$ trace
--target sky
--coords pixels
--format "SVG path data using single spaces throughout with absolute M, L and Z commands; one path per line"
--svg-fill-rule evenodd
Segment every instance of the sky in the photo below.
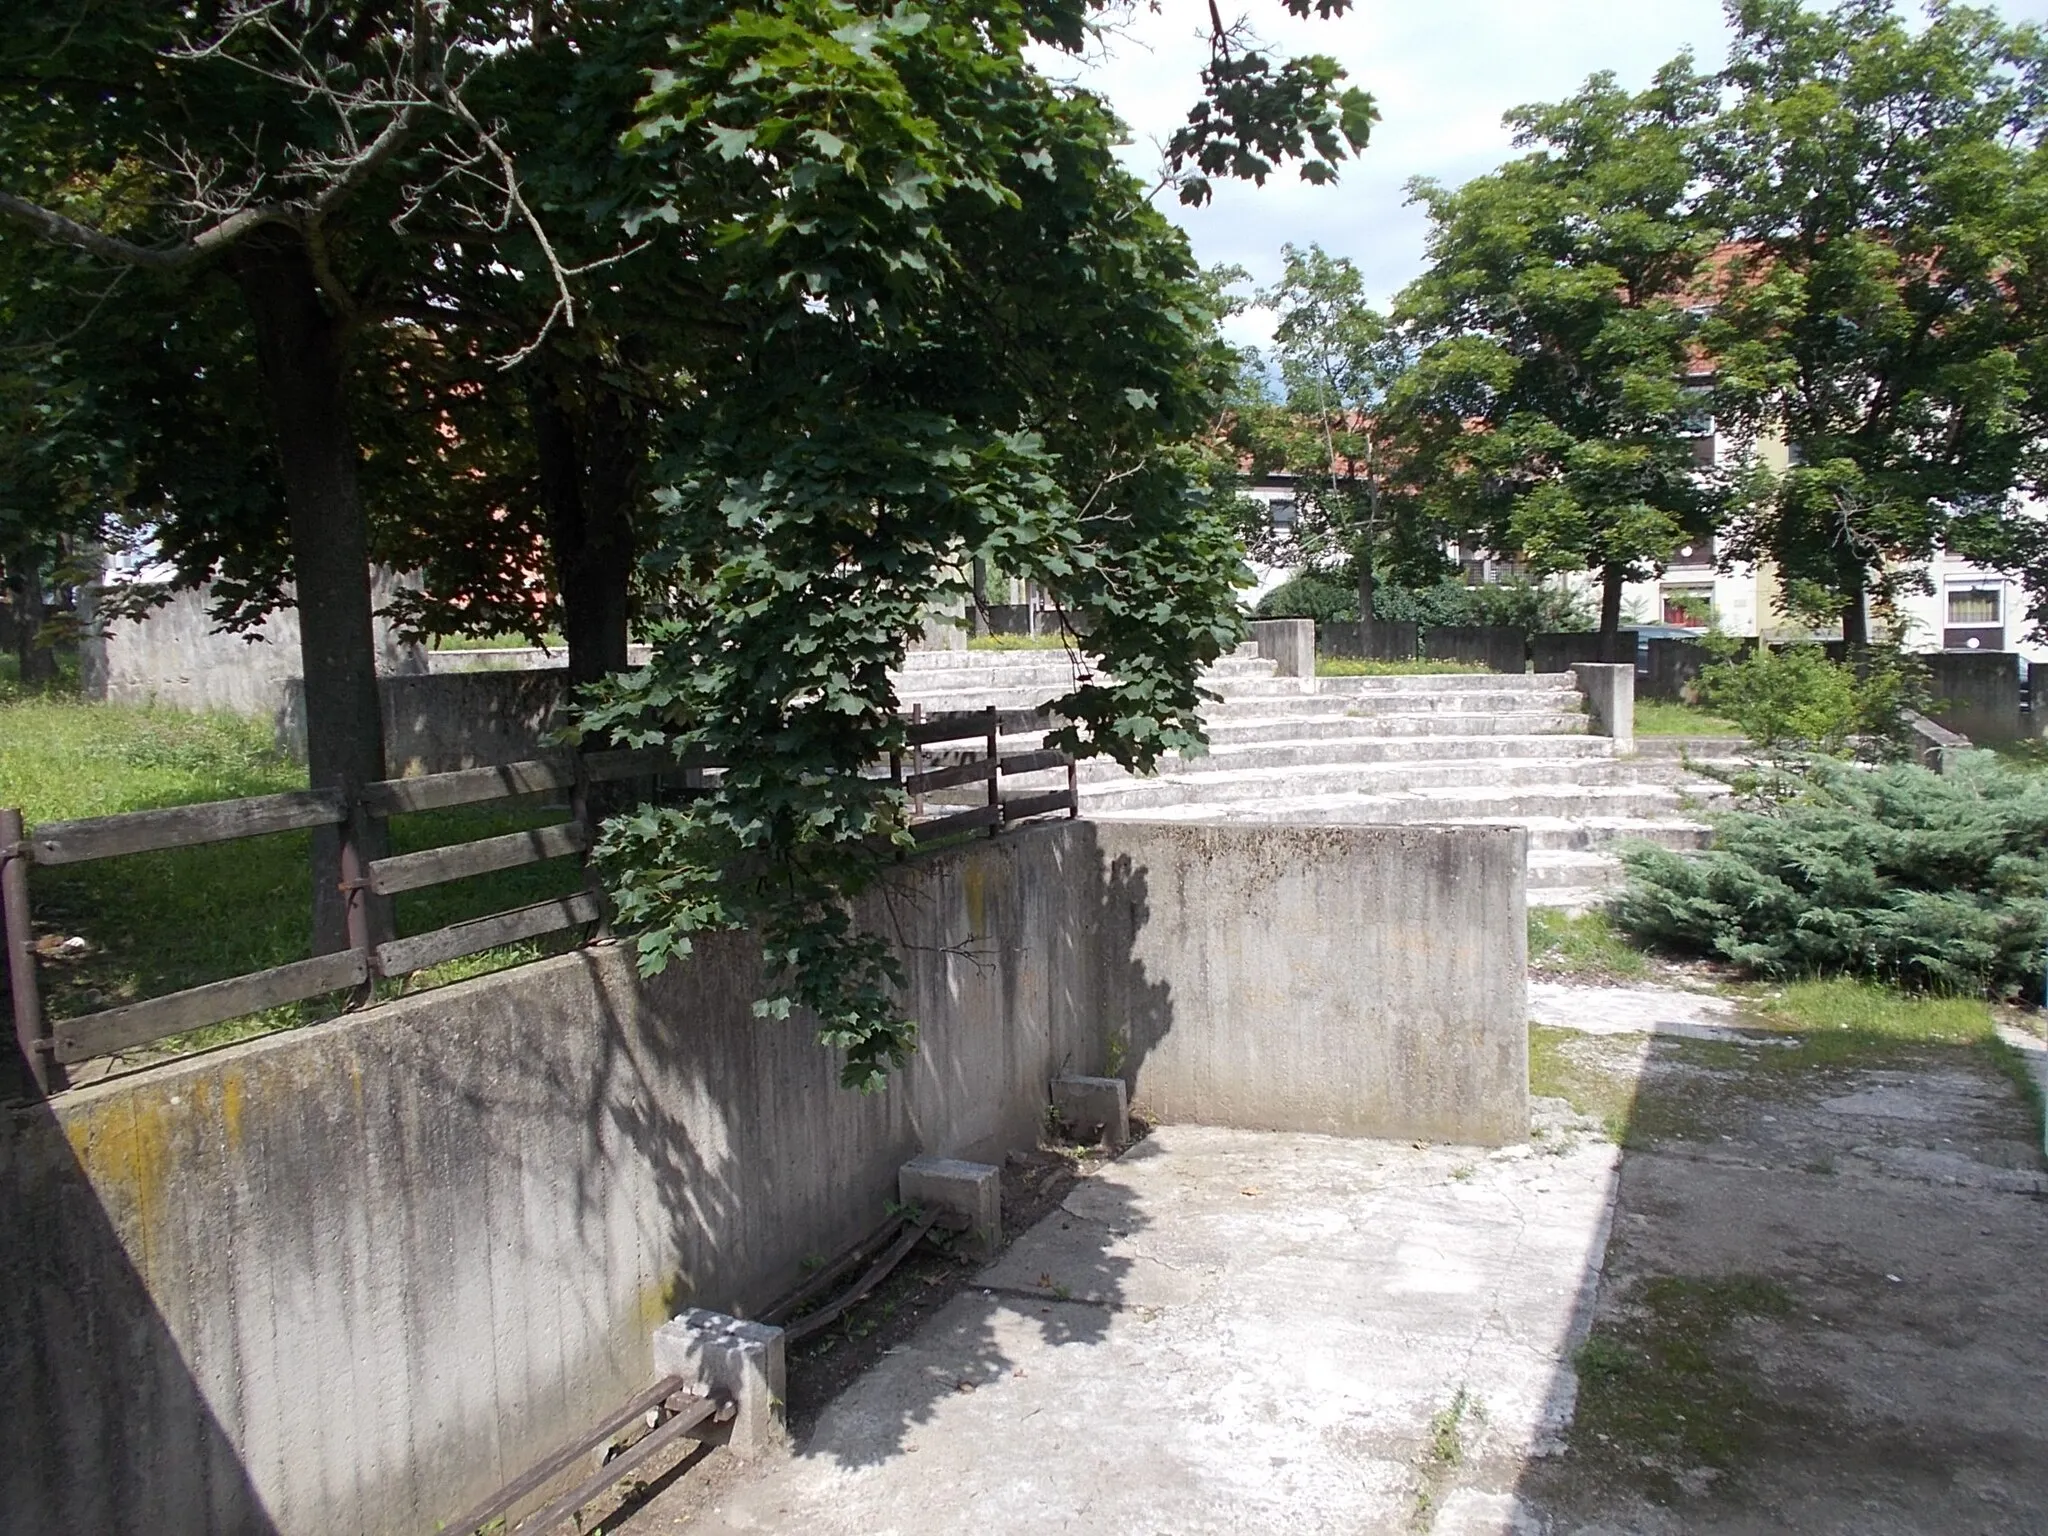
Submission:
M 1334 21 L 1296 21 L 1274 0 L 1221 0 L 1225 19 L 1246 15 L 1275 54 L 1325 53 L 1339 60 L 1353 83 L 1373 92 L 1383 115 L 1362 158 L 1346 163 L 1335 186 L 1311 187 L 1287 167 L 1261 187 L 1218 180 L 1212 204 L 1188 210 L 1163 191 L 1158 205 L 1186 229 L 1201 263 L 1243 265 L 1260 284 L 1278 278 L 1283 244 L 1317 244 L 1358 264 L 1374 302 L 1383 303 L 1421 271 L 1426 221 L 1420 209 L 1407 204 L 1406 183 L 1418 175 L 1456 185 L 1516 153 L 1500 117 L 1513 106 L 1565 98 L 1596 71 L 1611 70 L 1624 87 L 1642 88 L 1659 65 L 1689 47 L 1702 70 L 1720 66 L 1728 39 L 1720 0 L 1357 0 L 1350 13 Z M 1125 162 L 1149 182 L 1157 176 L 1160 144 L 1184 118 L 1206 57 L 1206 0 L 1159 0 L 1158 14 L 1141 11 L 1108 51 L 1079 63 L 1054 53 L 1040 61 L 1057 78 L 1076 80 L 1105 97 L 1133 131 Z M 1255 309 L 1226 326 L 1233 342 L 1263 345 L 1270 337 L 1271 315 Z M 2048 0 L 2006 0 L 1995 7 L 2009 20 L 2048 21 Z

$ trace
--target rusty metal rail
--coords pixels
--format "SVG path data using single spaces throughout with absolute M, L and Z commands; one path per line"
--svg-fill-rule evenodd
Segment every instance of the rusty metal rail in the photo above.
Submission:
M 553 859 L 585 856 L 594 840 L 589 790 L 595 784 L 719 769 L 711 759 L 653 748 L 547 758 L 367 784 L 352 803 L 333 791 L 303 791 L 25 827 L 19 810 L 0 809 L 0 921 L 17 1045 L 29 1091 L 44 1096 L 65 1086 L 64 1067 L 275 1007 L 350 989 L 366 997 L 368 985 L 517 941 L 604 923 L 606 907 L 593 873 L 580 893 L 489 915 L 417 935 L 372 942 L 367 900 Z M 56 866 L 322 827 L 338 827 L 350 946 L 344 950 L 56 1021 L 49 1019 L 40 992 L 30 906 L 30 867 Z M 990 837 L 1022 819 L 1054 813 L 1078 814 L 1076 770 L 1068 754 L 1045 750 L 1002 754 L 999 737 L 1046 730 L 1053 718 L 1045 712 L 987 709 L 924 717 L 920 709 L 904 726 L 913 772 L 895 755 L 888 771 L 913 805 L 912 836 L 918 844 L 985 829 Z M 410 853 L 365 858 L 374 824 L 394 816 L 564 792 L 570 797 L 571 819 L 543 827 Z M 1004 798 L 1000 788 L 1007 777 L 1066 766 L 1066 789 Z M 985 803 L 926 817 L 926 794 L 985 784 Z M 976 756 L 924 768 L 925 747 L 971 741 Z

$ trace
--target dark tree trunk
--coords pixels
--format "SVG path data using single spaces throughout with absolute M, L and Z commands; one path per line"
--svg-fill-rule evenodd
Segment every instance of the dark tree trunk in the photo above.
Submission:
M 1625 660 L 1634 661 L 1620 655 L 1619 633 L 1625 570 L 1622 565 L 1611 563 L 1602 567 L 1602 588 L 1599 627 L 1599 653 L 1604 663 L 1619 663 Z
M 369 571 L 367 523 L 357 482 L 358 454 L 345 406 L 345 326 L 323 303 L 305 245 L 295 234 L 267 234 L 247 242 L 236 252 L 232 270 L 253 321 L 257 356 L 286 503 L 304 682 L 310 784 L 354 796 L 363 784 L 385 776 Z M 337 831 L 324 828 L 314 839 L 314 951 L 321 954 L 348 947 Z M 388 934 L 388 903 L 372 903 L 371 936 Z M 373 823 L 358 827 L 367 858 L 377 856 Z
M 632 512 L 640 478 L 641 447 L 631 400 L 593 379 L 579 389 L 556 370 L 541 371 L 530 393 L 541 494 L 562 608 L 570 682 L 575 688 L 628 668 L 630 589 L 636 552 Z
M 1372 552 L 1369 546 L 1358 553 L 1355 560 L 1360 623 L 1368 629 L 1375 621 L 1375 580 L 1372 565 Z
M 5 571 L 7 595 L 14 628 L 13 645 L 18 660 L 18 679 L 24 690 L 43 690 L 57 681 L 56 653 L 43 639 L 43 629 L 48 614 L 37 560 L 25 554 L 8 563 Z

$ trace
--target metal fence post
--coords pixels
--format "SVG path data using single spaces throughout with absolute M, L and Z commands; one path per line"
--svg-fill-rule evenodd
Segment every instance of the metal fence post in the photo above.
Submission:
M 3 933 L 16 1041 L 28 1083 L 44 1096 L 55 1086 L 62 1087 L 61 1074 L 49 1055 L 49 1033 L 40 998 L 30 918 L 28 876 L 29 858 L 23 818 L 19 809 L 0 809 L 0 929 Z

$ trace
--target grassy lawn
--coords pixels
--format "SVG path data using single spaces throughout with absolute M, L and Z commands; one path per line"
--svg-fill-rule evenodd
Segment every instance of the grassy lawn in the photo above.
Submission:
M 1616 930 L 1606 915 L 1598 910 L 1571 914 L 1554 907 L 1530 907 L 1527 914 L 1529 966 L 1532 974 L 1548 977 L 1573 977 L 1587 980 L 1640 978 L 1649 974 L 1648 958 Z
M 1068 642 L 1064 636 L 1056 633 L 1036 635 L 994 634 L 972 636 L 967 643 L 967 649 L 981 651 L 1066 650 Z
M 310 926 L 309 834 L 290 833 L 34 871 L 30 887 L 37 935 L 86 941 L 81 957 L 53 960 L 41 969 L 47 1006 L 53 1017 L 70 1016 L 280 964 L 307 955 Z M 28 824 L 301 789 L 305 770 L 274 750 L 267 727 L 238 717 L 39 698 L 0 702 L 0 804 L 21 807 Z M 579 889 L 582 874 L 573 860 L 558 860 L 408 893 L 395 899 L 398 932 L 416 933 Z M 562 808 L 527 804 L 460 808 L 397 818 L 391 828 L 393 851 L 408 852 L 564 820 Z M 163 1042 L 152 1051 L 193 1049 L 333 1015 L 339 999 L 315 999 Z M 572 932 L 467 958 L 380 988 L 388 996 L 481 973 L 569 946 L 578 936 Z
M 1372 660 L 1319 656 L 1316 663 L 1316 675 L 1338 677 L 1452 674 L 1471 674 L 1487 672 L 1489 668 L 1479 663 L 1432 659 L 1394 660 Z
M 1638 735 L 1659 736 L 1739 736 L 1743 733 L 1735 724 L 1696 706 L 1665 700 L 1639 699 L 1635 702 L 1635 730 Z
M 524 649 L 533 647 L 534 642 L 523 635 L 514 632 L 482 636 L 457 635 L 439 637 L 430 642 L 430 648 L 443 650 Z M 539 644 L 550 650 L 563 650 L 566 642 L 560 634 L 546 633 Z

